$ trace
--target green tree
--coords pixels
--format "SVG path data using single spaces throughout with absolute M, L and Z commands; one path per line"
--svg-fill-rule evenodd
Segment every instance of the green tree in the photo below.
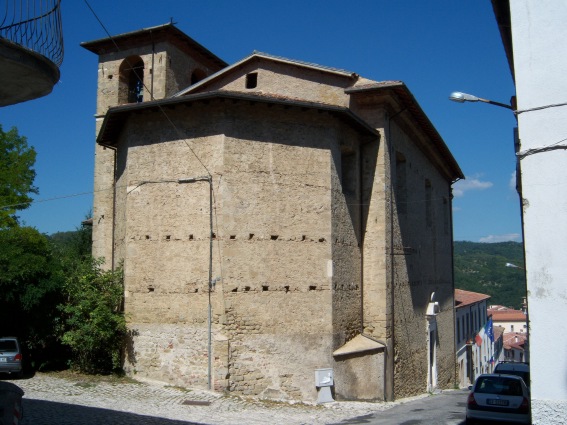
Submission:
M 61 347 L 57 340 L 55 331 L 59 318 L 59 312 L 56 307 L 61 301 L 63 281 L 59 259 L 54 254 L 53 247 L 45 235 L 30 227 L 8 227 L 0 230 L 0 334 L 18 336 L 30 355 L 33 367 L 40 368 L 53 363 L 49 358 L 64 360 L 60 350 Z
M 33 147 L 28 146 L 26 138 L 19 135 L 17 129 L 13 127 L 9 132 L 4 132 L 0 124 L 0 228 L 13 227 L 18 224 L 18 218 L 15 212 L 28 208 L 32 201 L 30 194 L 37 194 L 38 190 L 33 184 L 35 179 L 36 173 L 33 167 L 36 159 L 36 153 Z
M 84 259 L 91 256 L 92 246 L 92 225 L 83 224 L 74 231 L 58 232 L 48 236 L 49 238 L 58 249 L 61 256 L 68 259 L 73 258 L 77 260 Z M 92 216 L 92 212 L 89 212 L 85 218 L 88 219 Z
M 523 265 L 523 244 L 515 242 L 487 243 L 480 243 L 460 241 L 454 241 L 454 248 L 455 286 L 460 289 L 486 294 L 491 296 L 490 304 L 499 304 L 518 309 L 522 306 L 523 299 L 527 294 L 524 272 L 520 269 L 506 267 L 506 263 L 512 263 L 518 265 Z
M 102 262 L 89 257 L 75 263 L 72 269 L 68 270 L 65 286 L 65 293 L 66 301 L 59 306 L 63 314 L 63 319 L 61 337 L 62 343 L 70 347 L 72 354 L 72 366 L 80 371 L 88 373 L 105 373 L 121 370 L 121 354 L 124 338 L 126 334 L 126 322 L 122 311 L 123 299 L 123 275 L 121 267 L 114 271 L 106 271 L 101 268 Z

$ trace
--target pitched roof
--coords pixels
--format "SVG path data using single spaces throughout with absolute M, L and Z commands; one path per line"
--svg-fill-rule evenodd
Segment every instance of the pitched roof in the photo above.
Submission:
M 142 29 L 105 38 L 79 43 L 82 47 L 98 55 L 125 49 L 142 44 L 148 44 L 154 42 L 158 42 L 167 39 L 177 46 L 182 50 L 190 49 L 197 52 L 213 64 L 217 69 L 226 67 L 227 63 L 215 55 L 206 48 L 184 33 L 171 23 L 161 25 Z
M 459 289 L 455 289 L 454 300 L 455 298 L 455 307 L 459 308 L 481 302 L 490 298 L 490 296 L 488 295 Z
M 503 339 L 503 345 L 505 349 L 515 348 L 523 351 L 525 343 L 527 339 L 527 335 L 522 333 L 513 332 L 509 332 L 504 334 Z
M 496 322 L 512 322 L 510 321 L 519 322 L 526 322 L 526 315 L 523 311 L 510 309 L 506 310 L 499 310 L 487 309 L 488 315 L 492 315 L 493 321 Z
M 305 68 L 313 69 L 324 72 L 341 75 L 348 78 L 355 79 L 359 76 L 356 73 L 342 69 L 319 65 L 314 63 L 306 62 L 268 54 L 262 52 L 254 51 L 252 54 L 231 65 L 226 67 L 204 79 L 195 84 L 188 87 L 173 95 L 173 97 L 183 96 L 192 92 L 204 85 L 219 78 L 246 63 L 259 58 L 276 62 L 290 64 Z
M 375 82 L 356 85 L 345 89 L 345 93 L 351 95 L 376 93 L 381 94 L 393 93 L 401 101 L 402 107 L 400 113 L 407 110 L 411 115 L 417 124 L 430 140 L 433 146 L 422 146 L 428 151 L 435 151 L 439 152 L 439 156 L 445 161 L 442 167 L 450 177 L 452 181 L 456 181 L 465 177 L 457 162 L 442 138 L 425 113 L 407 86 L 401 81 L 390 80 L 390 81 Z

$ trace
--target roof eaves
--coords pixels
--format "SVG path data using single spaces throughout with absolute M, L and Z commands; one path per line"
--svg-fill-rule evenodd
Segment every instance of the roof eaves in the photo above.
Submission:
M 377 82 L 372 83 L 359 85 L 355 85 L 345 89 L 345 93 L 349 94 L 354 93 L 369 91 L 386 88 L 396 87 L 400 87 L 404 86 L 404 82 L 397 80 L 389 80 L 385 81 Z
M 462 290 L 460 289 L 455 289 L 454 297 L 455 301 L 455 307 L 460 308 L 471 305 L 476 304 L 491 298 L 491 296 L 485 294 Z
M 257 51 L 255 51 L 250 55 L 249 55 L 235 63 L 222 69 L 206 78 L 180 91 L 171 97 L 177 97 L 185 95 L 194 91 L 198 88 L 216 79 L 220 76 L 255 58 L 262 58 L 273 61 L 279 62 L 330 73 L 356 79 L 359 75 L 353 72 L 337 68 L 329 67 L 307 62 L 285 58 L 283 57 Z
M 171 35 L 181 42 L 190 46 L 206 57 L 218 66 L 222 67 L 226 67 L 228 64 L 205 47 L 179 29 L 172 22 L 160 25 L 141 29 L 90 41 L 82 42 L 81 41 L 80 46 L 96 54 L 100 54 L 100 47 L 110 44 L 114 47 L 123 39 L 132 38 L 138 36 L 143 36 L 149 33 L 163 33 Z
M 273 55 L 264 52 L 254 51 L 252 55 L 254 56 L 261 57 L 271 60 L 279 62 L 286 63 L 303 67 L 331 73 L 340 75 L 352 78 L 356 78 L 359 76 L 354 72 L 338 68 L 331 67 L 309 62 L 286 58 L 281 56 Z
M 113 146 L 115 143 L 107 138 L 107 131 L 114 133 L 121 130 L 113 130 L 113 127 L 121 127 L 121 120 L 128 116 L 130 113 L 153 109 L 160 109 L 165 106 L 170 106 L 202 100 L 225 99 L 237 100 L 285 105 L 303 108 L 315 109 L 341 115 L 349 120 L 360 128 L 374 137 L 380 137 L 380 134 L 363 120 L 347 108 L 328 104 L 306 101 L 298 99 L 271 96 L 267 95 L 245 94 L 241 92 L 221 91 L 200 93 L 177 97 L 139 103 L 117 106 L 109 109 L 105 117 L 96 142 L 104 146 Z
M 142 34 L 146 32 L 151 31 L 161 30 L 165 28 L 174 27 L 172 23 L 168 23 L 150 27 L 144 28 L 124 33 L 117 34 L 109 37 L 105 37 L 98 39 L 93 40 L 79 43 L 81 46 L 87 48 L 85 49 L 92 50 L 88 47 L 93 46 L 110 41 L 127 37 L 131 37 L 137 35 Z
M 255 54 L 252 54 L 231 65 L 224 68 L 196 83 L 178 92 L 171 96 L 173 98 L 183 96 L 188 94 L 192 92 L 198 88 L 214 80 L 220 76 L 238 67 L 252 58 Z
M 447 163 L 453 174 L 451 178 L 455 181 L 466 178 L 465 177 L 459 165 L 440 135 L 411 92 L 403 82 L 393 80 L 373 83 L 357 86 L 352 86 L 345 89 L 345 94 L 353 94 L 376 91 L 392 90 L 399 98 L 403 103 L 405 107 L 411 114 L 425 133 L 426 133 Z

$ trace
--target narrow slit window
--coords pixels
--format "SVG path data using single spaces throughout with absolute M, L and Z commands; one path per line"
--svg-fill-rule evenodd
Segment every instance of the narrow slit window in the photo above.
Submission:
M 257 87 L 258 73 L 256 72 L 252 73 L 250 73 L 246 75 L 246 88 L 248 89 L 252 89 Z

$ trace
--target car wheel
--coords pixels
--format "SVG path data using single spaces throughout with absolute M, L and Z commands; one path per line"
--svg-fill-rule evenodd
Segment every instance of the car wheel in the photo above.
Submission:
M 474 422 L 471 418 L 467 417 L 466 416 L 465 423 L 467 425 L 473 425 L 474 423 Z

